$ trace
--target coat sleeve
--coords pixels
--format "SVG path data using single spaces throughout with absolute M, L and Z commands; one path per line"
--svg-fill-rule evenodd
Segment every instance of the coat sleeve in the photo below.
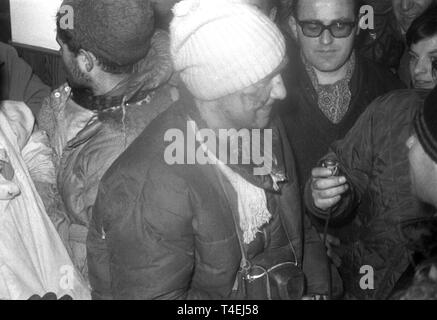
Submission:
M 376 99 L 367 109 L 349 132 L 344 139 L 336 142 L 331 146 L 331 150 L 324 158 L 334 158 L 339 160 L 341 173 L 346 176 L 350 188 L 348 192 L 344 194 L 340 203 L 332 211 L 332 220 L 333 225 L 340 225 L 351 218 L 360 202 L 369 182 L 373 165 L 375 143 L 379 143 L 377 137 L 383 138 L 384 131 L 384 126 L 380 126 L 383 122 L 386 99 L 386 97 L 382 97 Z M 310 213 L 317 218 L 324 219 L 328 216 L 326 213 L 316 208 L 313 201 L 311 187 L 311 179 L 306 184 L 304 199 L 305 197 L 305 204 Z
M 124 150 L 124 144 L 123 137 L 119 134 L 108 129 L 108 126 L 103 126 L 96 134 L 93 141 L 85 146 L 82 150 L 83 154 L 80 158 L 79 166 L 80 170 L 75 174 L 71 174 L 69 185 L 75 187 L 70 193 L 70 197 L 66 201 L 69 207 L 73 209 L 74 212 L 87 226 L 91 218 L 92 208 L 96 200 L 99 184 L 105 173 Z
M 326 249 L 319 235 L 311 223 L 308 217 L 305 215 L 303 216 L 304 222 L 304 235 L 305 233 L 304 243 L 303 270 L 306 277 L 306 295 L 329 295 L 329 287 L 328 283 L 329 279 L 328 267 L 328 258 L 326 253 Z M 329 263 L 331 269 L 329 272 L 331 272 L 332 296 L 337 297 L 341 296 L 343 289 L 342 281 L 336 267 Z
M 167 169 L 153 168 L 146 173 L 145 181 L 138 187 L 137 177 L 123 176 L 123 181 L 106 193 L 102 185 L 93 213 L 93 220 L 88 239 L 88 252 L 90 279 L 93 290 L 94 297 L 109 297 L 117 299 L 186 299 L 192 297 L 198 297 L 200 293 L 190 292 L 190 284 L 194 266 L 194 244 L 189 189 L 182 179 L 169 173 Z M 100 266 L 101 272 L 96 272 L 95 266 Z M 106 234 L 106 239 L 102 241 L 102 233 Z M 135 185 L 139 190 L 132 193 Z M 99 219 L 103 230 L 99 230 Z

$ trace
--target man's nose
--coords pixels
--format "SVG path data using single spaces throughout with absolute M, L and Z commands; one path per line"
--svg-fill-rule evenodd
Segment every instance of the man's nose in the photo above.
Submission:
M 332 43 L 333 42 L 333 38 L 329 30 L 324 30 L 320 37 L 320 43 L 324 45 L 328 45 Z
M 278 100 L 282 100 L 286 98 L 287 92 L 281 75 L 276 75 L 272 80 L 272 89 L 270 95 L 272 99 Z

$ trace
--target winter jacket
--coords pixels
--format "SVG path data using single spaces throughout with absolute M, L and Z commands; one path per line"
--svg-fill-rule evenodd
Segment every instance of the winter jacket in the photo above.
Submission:
M 18 55 L 15 49 L 11 46 L 0 42 L 0 101 L 4 100 L 23 101 L 32 111 L 34 115 L 37 115 L 45 98 L 50 94 L 50 88 L 41 81 L 33 72 L 30 66 L 22 59 Z
M 419 91 L 397 90 L 377 99 L 371 104 L 344 139 L 333 144 L 331 153 L 324 158 L 333 157 L 339 159 L 341 174 L 345 174 L 351 189 L 344 195 L 340 204 L 333 210 L 331 222 L 331 232 L 341 238 L 342 242 L 339 253 L 342 257 L 342 265 L 340 270 L 348 297 L 363 299 L 385 299 L 390 295 L 397 281 L 409 265 L 409 255 L 412 251 L 408 246 L 408 240 L 402 231 L 406 223 L 433 215 L 412 194 L 409 172 L 408 149 L 405 144 L 407 140 L 413 133 L 412 121 L 428 92 Z M 374 290 L 364 290 L 360 286 L 362 275 L 360 271 L 363 266 L 372 266 L 374 273 Z M 313 204 L 309 181 L 305 193 L 306 205 L 314 216 L 321 218 L 327 215 L 316 209 Z
M 300 57 L 299 52 L 295 52 L 288 66 L 282 74 L 287 92 L 287 98 L 278 103 L 279 112 L 286 128 L 287 134 L 296 158 L 298 175 L 303 186 L 311 174 L 311 169 L 316 165 L 318 160 L 327 152 L 330 145 L 335 141 L 343 138 L 366 108 L 376 97 L 395 89 L 404 88 L 403 84 L 388 71 L 368 60 L 357 55 L 355 69 L 350 82 L 350 88 L 352 96 L 349 109 L 339 124 L 333 124 L 318 107 L 318 97 Z
M 113 162 L 156 116 L 169 107 L 177 98 L 177 90 L 168 84 L 172 71 L 169 49 L 168 34 L 159 30 L 152 39 L 152 48 L 147 57 L 136 66 L 133 74 L 101 99 L 84 95 L 74 96 L 68 86 L 64 85 L 53 93 L 45 102 L 39 116 L 40 127 L 49 133 L 51 145 L 56 154 L 57 174 L 57 184 L 62 204 L 65 208 L 65 214 L 60 213 L 55 223 L 64 240 L 70 244 L 74 261 L 86 277 L 86 259 L 85 245 L 89 222 L 91 217 L 91 209 L 94 204 L 100 179 Z M 107 97 L 118 97 L 120 103 L 114 108 L 102 109 Z M 91 110 L 78 104 L 78 102 L 97 101 Z M 125 100 L 124 106 L 121 100 Z
M 95 299 L 226 299 L 235 298 L 233 290 L 242 257 L 232 215 L 237 206 L 237 195 L 229 183 L 223 187 L 219 183 L 219 173 L 214 165 L 168 165 L 164 159 L 165 147 L 164 136 L 170 129 L 182 131 L 186 137 L 187 119 L 194 119 L 200 128 L 206 127 L 191 99 L 185 97 L 156 119 L 115 162 L 105 175 L 100 185 L 87 242 L 90 281 Z M 255 176 L 245 166 L 228 165 L 248 181 L 265 190 L 272 220 L 246 249 L 251 260 L 285 245 L 289 251 L 282 259 L 291 259 L 304 269 L 307 279 L 307 292 L 315 294 L 327 294 L 325 252 L 319 238 L 302 214 L 292 155 L 286 143 L 278 137 L 276 145 L 279 150 L 283 149 L 284 157 L 275 152 L 279 159 L 284 159 L 287 183 L 282 184 L 279 192 L 274 192 L 270 176 Z M 230 200 L 225 196 L 230 193 Z

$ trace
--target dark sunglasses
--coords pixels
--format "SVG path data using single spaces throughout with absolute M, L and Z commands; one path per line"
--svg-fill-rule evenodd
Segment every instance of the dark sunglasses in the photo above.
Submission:
M 303 34 L 307 37 L 315 38 L 319 37 L 325 30 L 329 30 L 331 35 L 336 38 L 345 38 L 350 36 L 356 25 L 356 21 L 347 22 L 341 21 L 335 21 L 329 25 L 325 25 L 318 21 L 303 21 L 296 19 L 297 23 L 301 27 Z

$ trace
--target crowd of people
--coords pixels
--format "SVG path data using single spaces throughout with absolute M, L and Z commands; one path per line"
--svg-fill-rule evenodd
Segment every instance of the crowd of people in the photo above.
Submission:
M 102 299 L 437 299 L 437 0 L 392 0 L 375 9 L 375 29 L 363 28 L 365 16 L 361 8 L 373 1 L 349 0 L 92 0 L 64 0 L 74 11 L 74 28 L 63 27 L 61 10 L 54 21 L 62 59 L 69 82 L 52 91 L 33 72 L 10 45 L 0 44 L 0 299 L 27 299 L 54 293 L 55 298 Z

